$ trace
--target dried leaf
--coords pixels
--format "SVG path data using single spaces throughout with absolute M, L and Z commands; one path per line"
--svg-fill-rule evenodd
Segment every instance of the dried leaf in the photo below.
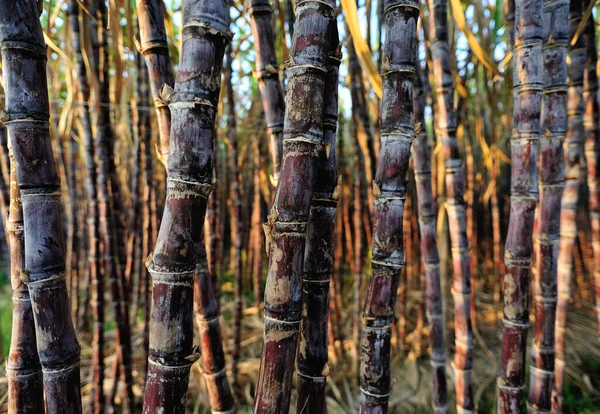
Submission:
M 174 92 L 173 88 L 165 83 L 165 84 L 162 85 L 160 90 L 158 94 L 158 98 L 162 104 L 167 105 L 169 105 L 172 99 Z
M 377 198 L 381 196 L 381 190 L 379 186 L 376 181 L 373 181 L 372 186 L 373 184 L 373 194 L 375 198 Z
M 451 0 L 452 14 L 459 28 L 465 35 L 469 45 L 473 53 L 482 64 L 492 72 L 496 76 L 501 75 L 496 64 L 493 59 L 489 57 L 487 53 L 485 52 L 475 36 L 472 32 L 466 21 L 465 14 L 460 0 Z
M 382 79 L 373 62 L 371 52 L 361 32 L 360 26 L 357 15 L 357 8 L 355 0 L 341 0 L 342 7 L 346 18 L 358 57 L 372 87 L 380 100 L 382 96 Z
M 333 192 L 332 197 L 334 200 L 339 201 L 341 198 L 343 190 L 342 176 L 341 174 L 338 178 L 338 183 Z

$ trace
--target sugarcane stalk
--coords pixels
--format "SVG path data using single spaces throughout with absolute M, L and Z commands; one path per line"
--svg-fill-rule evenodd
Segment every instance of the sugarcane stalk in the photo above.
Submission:
M 564 147 L 565 151 L 565 187 L 561 201 L 560 234 L 557 275 L 557 283 L 558 299 L 556 309 L 555 335 L 554 388 L 552 400 L 552 410 L 558 413 L 562 413 L 564 380 L 566 361 L 565 338 L 569 301 L 572 295 L 571 285 L 573 266 L 573 251 L 577 235 L 577 209 L 579 200 L 580 182 L 583 173 L 581 164 L 583 152 L 584 136 L 583 114 L 585 109 L 585 103 L 583 97 L 583 85 L 586 57 L 585 40 L 583 36 L 579 36 L 576 42 L 569 47 L 568 81 L 567 114 L 567 129 Z M 582 0 L 571 0 L 569 8 L 569 39 L 572 40 L 582 17 Z
M 297 412 L 310 413 L 322 413 L 326 409 L 325 388 L 330 369 L 328 358 L 328 325 L 330 284 L 333 267 L 336 212 L 337 204 L 342 189 L 338 185 L 336 162 L 336 136 L 338 116 L 338 79 L 341 60 L 341 51 L 338 30 L 334 27 L 331 40 L 325 87 L 323 130 L 323 141 L 318 153 L 315 168 L 316 179 L 313 189 L 313 197 L 310 210 L 304 259 L 304 271 L 302 283 L 302 318 L 300 326 L 300 336 L 296 367 L 298 394 L 296 408 Z
M 92 355 L 91 382 L 92 386 L 89 412 L 100 413 L 104 411 L 104 397 L 103 393 L 104 371 L 104 360 L 103 356 L 104 340 L 104 281 L 100 272 L 99 251 L 98 210 L 96 183 L 97 176 L 96 172 L 95 149 L 90 113 L 86 106 L 81 106 L 80 119 L 83 132 L 85 156 L 87 209 L 89 278 L 91 283 L 92 297 L 91 303 L 93 311 L 94 323 L 92 343 Z M 79 14 L 79 3 L 75 0 L 70 0 L 69 5 L 69 12 L 71 28 L 71 39 L 75 55 L 80 98 L 82 102 L 89 102 L 90 92 L 87 77 L 87 70 L 85 65 L 81 46 Z
M 0 4 L 0 44 L 2 48 L 3 79 L 6 96 L 6 106 L 2 113 L 2 121 L 7 128 L 13 151 L 23 210 L 25 261 L 20 277 L 28 286 L 35 324 L 38 355 L 42 367 L 47 412 L 81 413 L 80 374 L 79 370 L 80 358 L 79 346 L 71 318 L 65 272 L 65 254 L 60 193 L 60 184 L 49 135 L 49 107 L 46 68 L 46 50 L 41 26 L 38 18 L 41 12 L 37 3 L 29 0 L 2 0 Z
M 532 348 L 531 359 L 528 410 L 537 413 L 550 411 L 554 379 L 555 339 L 555 324 L 557 293 L 557 270 L 560 235 L 560 216 L 561 202 L 564 186 L 564 171 L 563 144 L 567 127 L 567 66 L 566 59 L 569 37 L 568 22 L 569 0 L 553 0 L 544 2 L 544 22 L 543 71 L 544 91 L 541 116 L 541 122 L 544 134 L 540 136 L 539 159 L 539 198 L 534 227 L 534 276 L 532 297 L 534 302 L 535 320 L 535 336 Z
M 457 126 L 457 119 L 454 107 L 453 77 L 450 65 L 450 55 L 448 41 L 447 0 L 429 0 L 430 26 L 429 30 L 438 108 L 436 119 L 436 129 L 441 141 L 445 170 L 446 199 L 453 265 L 453 289 L 455 320 L 455 347 L 454 366 L 457 409 L 463 412 L 471 412 L 475 410 L 475 403 L 473 397 L 472 369 L 473 365 L 473 338 L 471 321 L 470 294 L 471 289 L 469 244 L 467 236 L 466 215 L 466 207 L 464 197 L 464 170 L 459 151 L 459 145 L 456 134 Z
M 596 39 L 594 27 L 594 17 L 589 15 L 583 35 L 585 37 L 587 54 L 586 65 L 586 71 L 584 75 L 584 98 L 586 107 L 584 115 L 585 153 L 587 168 L 587 173 L 589 192 L 589 208 L 591 220 L 591 233 L 594 262 L 594 276 L 596 307 L 598 322 L 598 329 L 600 335 L 600 130 L 598 124 L 600 119 L 598 97 L 598 84 Z
M 354 255 L 351 267 L 354 281 L 353 291 L 354 295 L 353 324 L 353 330 L 352 334 L 353 340 L 352 357 L 357 371 L 360 358 L 360 334 L 362 305 L 361 299 L 364 259 L 363 253 L 364 249 L 363 228 L 362 222 L 364 206 L 362 191 L 365 181 L 362 171 L 370 175 L 372 181 L 373 174 L 364 167 L 365 158 L 359 143 L 359 125 L 363 125 L 365 132 L 369 135 L 368 117 L 363 88 L 361 68 L 352 39 L 348 43 L 348 66 L 352 108 L 352 146 L 355 156 L 355 164 L 353 176 L 353 195 L 352 202 L 354 210 L 352 220 L 354 233 L 353 246 Z M 376 167 L 374 161 L 372 167 Z M 372 141 L 372 138 L 367 141 Z
M 503 342 L 498 381 L 498 413 L 524 412 L 527 331 L 529 326 L 529 298 L 530 268 L 533 246 L 532 241 L 534 218 L 538 197 L 538 175 L 537 160 L 540 132 L 540 116 L 543 90 L 542 55 L 543 29 L 543 0 L 522 0 L 516 3 L 515 18 L 516 24 L 515 35 L 513 83 L 514 93 L 514 121 L 511 141 L 512 155 L 511 196 L 509 226 L 506 242 L 504 263 L 506 267 L 503 283 L 504 305 L 503 328 Z
M 31 301 L 27 286 L 21 279 L 21 271 L 25 265 L 24 232 L 23 213 L 20 192 L 18 186 L 14 158 L 10 154 L 10 202 L 8 218 L 6 224 L 10 245 L 10 273 L 11 277 L 13 314 L 10 349 L 6 367 L 6 374 L 8 381 L 8 414 L 32 414 L 44 412 L 43 386 L 42 371 L 36 347 L 36 333 Z
M 182 47 L 178 74 L 170 104 L 171 118 L 171 135 L 165 209 L 153 256 L 149 257 L 148 266 L 153 282 L 153 306 L 150 328 L 148 373 L 144 399 L 144 413 L 153 413 L 163 410 L 175 413 L 184 413 L 191 363 L 198 357 L 192 352 L 193 338 L 193 295 L 194 277 L 201 247 L 203 227 L 208 197 L 214 186 L 213 171 L 213 156 L 215 136 L 215 121 L 220 92 L 221 73 L 225 49 L 231 38 L 226 21 L 227 1 L 185 0 L 183 6 Z
M 416 65 L 417 73 L 414 89 L 414 105 L 415 123 L 420 126 L 416 131 L 416 136 L 413 142 L 412 151 L 417 197 L 417 205 L 423 266 L 425 272 L 426 308 L 429 331 L 430 362 L 432 367 L 432 406 L 434 413 L 439 414 L 447 413 L 447 388 L 445 367 L 446 363 L 446 356 L 444 342 L 442 303 L 442 294 L 440 280 L 440 261 L 437 243 L 436 220 L 437 216 L 432 188 L 432 168 L 425 124 L 425 112 L 426 96 L 423 79 L 427 75 L 421 72 L 420 66 Z
M 262 201 L 260 185 L 261 178 L 260 175 L 261 166 L 259 145 L 256 143 L 254 151 L 255 162 L 253 175 L 254 185 L 253 210 L 252 213 L 252 228 L 254 229 L 253 246 L 254 251 L 253 262 L 253 279 L 254 305 L 258 311 L 260 308 L 262 295 L 261 294 L 261 288 L 263 261 L 263 254 L 264 250 L 263 241 L 263 235 L 261 231 L 262 223 Z
M 148 71 L 150 84 L 159 127 L 161 161 L 166 167 L 168 163 L 171 115 L 168 103 L 174 80 L 173 68 L 171 63 L 162 7 L 162 0 L 138 0 L 136 6 L 138 22 L 140 30 L 140 52 L 144 57 Z
M 276 51 L 273 23 L 273 13 L 270 0 L 247 0 L 250 17 L 251 28 L 255 43 L 256 67 L 254 75 L 258 82 L 264 108 L 269 138 L 269 147 L 273 169 L 272 173 L 273 183 L 276 186 L 278 180 L 283 151 L 283 134 L 285 107 L 283 88 L 279 76 L 279 68 Z
M 417 45 L 417 24 L 419 16 L 419 3 L 411 0 L 385 0 L 384 19 L 387 30 L 383 49 L 384 57 L 382 66 L 383 94 L 381 105 L 381 144 L 379 160 L 374 183 L 374 224 L 371 267 L 372 274 L 368 287 L 362 320 L 363 326 L 360 377 L 361 396 L 360 401 L 362 413 L 385 413 L 388 409 L 388 402 L 391 390 L 390 361 L 390 342 L 399 277 L 405 262 L 403 235 L 403 216 L 407 190 L 407 178 L 411 146 L 415 133 L 413 107 L 413 85 Z
M 220 326 L 220 311 L 213 287 L 205 250 L 202 242 L 200 249 L 194 285 L 194 298 L 196 306 L 196 319 L 200 333 L 200 352 L 202 360 L 202 372 L 207 385 L 210 406 L 213 412 L 224 413 L 235 413 L 235 402 L 228 382 Z
M 264 304 L 264 340 L 254 410 L 261 413 L 287 413 L 289 409 L 292 374 L 289 363 L 295 359 L 302 308 L 302 275 L 307 222 L 309 215 L 314 183 L 314 164 L 318 149 L 323 139 L 323 131 L 326 67 L 335 14 L 335 0 L 302 0 L 296 4 L 297 17 L 287 71 L 288 88 L 283 137 L 283 161 L 274 203 L 266 228 L 268 235 L 267 241 L 270 253 Z

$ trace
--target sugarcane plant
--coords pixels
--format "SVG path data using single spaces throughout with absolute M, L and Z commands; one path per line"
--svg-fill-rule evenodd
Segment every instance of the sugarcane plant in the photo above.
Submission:
M 139 44 L 140 52 L 144 57 L 148 70 L 150 84 L 159 127 L 161 160 L 166 167 L 168 163 L 170 129 L 171 116 L 168 104 L 174 83 L 174 76 L 170 58 L 164 19 L 162 0 L 137 0 L 137 13 L 140 39 Z
M 6 366 L 6 374 L 8 381 L 8 413 L 29 414 L 40 413 L 44 411 L 42 370 L 36 347 L 36 333 L 30 295 L 27 286 L 21 279 L 21 271 L 25 263 L 23 211 L 20 193 L 18 186 L 13 156 L 10 154 L 10 205 L 6 227 L 10 243 L 10 272 L 11 276 L 13 313 L 11 341 L 9 355 Z M 4 132 L 4 128 L 0 125 L 0 134 Z
M 455 319 L 455 346 L 454 367 L 457 410 L 470 412 L 475 410 L 472 373 L 474 352 L 471 319 L 471 288 L 469 244 L 467 236 L 466 217 L 466 204 L 464 198 L 464 170 L 457 137 L 457 117 L 454 105 L 453 76 L 449 51 L 448 34 L 447 0 L 429 0 L 430 23 L 429 34 L 438 109 L 436 115 L 436 133 L 441 142 L 445 169 L 446 207 L 452 251 L 453 271 L 453 283 L 452 283 Z
M 183 4 L 182 46 L 178 74 L 169 105 L 171 113 L 171 135 L 165 209 L 154 252 L 147 264 L 152 277 L 153 307 L 150 329 L 149 364 L 144 400 L 144 413 L 153 413 L 163 410 L 178 413 L 184 413 L 191 365 L 198 356 L 193 350 L 193 297 L 194 277 L 201 247 L 203 226 L 208 197 L 214 187 L 213 168 L 213 155 L 215 140 L 215 121 L 219 99 L 221 74 L 225 49 L 231 38 L 226 19 L 228 10 L 226 1 L 186 0 Z M 209 338 L 217 342 L 221 338 Z
M 524 408 L 527 335 L 529 324 L 529 291 L 531 258 L 533 247 L 532 240 L 534 219 L 538 196 L 538 175 L 537 160 L 540 132 L 540 118 L 543 88 L 542 56 L 543 28 L 543 0 L 523 0 L 515 3 L 515 36 L 513 81 L 514 107 L 513 131 L 511 139 L 512 161 L 510 214 L 504 261 L 506 266 L 506 273 L 503 280 L 504 309 L 503 316 L 503 342 L 498 381 L 498 413 L 523 412 Z
M 384 5 L 384 18 L 386 33 L 383 49 L 384 57 L 381 71 L 383 82 L 383 95 L 381 103 L 381 144 L 379 162 L 373 184 L 374 203 L 374 226 L 372 248 L 371 271 L 372 275 L 368 285 L 362 319 L 361 358 L 360 363 L 361 413 L 384 413 L 388 411 L 388 403 L 391 390 L 390 359 L 391 338 L 398 284 L 405 261 L 403 234 L 403 218 L 408 182 L 407 177 L 412 142 L 415 134 L 415 120 L 413 112 L 413 89 L 417 44 L 417 25 L 419 17 L 419 2 L 411 0 L 385 0 Z
M 597 67 L 598 53 L 594 26 L 594 15 L 589 15 L 583 35 L 586 43 L 586 70 L 584 76 L 584 92 L 585 108 L 584 119 L 585 153 L 587 168 L 587 178 L 589 190 L 589 207 L 591 222 L 591 233 L 594 263 L 594 276 L 596 307 L 598 322 L 598 331 L 600 336 L 600 131 L 599 124 L 600 118 L 598 96 L 598 80 Z
M 213 412 L 226 413 L 235 413 L 235 401 L 228 381 L 220 325 L 220 309 L 213 290 L 212 279 L 209 269 L 205 247 L 201 243 L 194 286 L 194 297 L 196 308 L 196 319 L 200 334 L 200 351 L 202 363 L 202 371 L 206 383 L 209 399 L 209 404 Z
M 555 324 L 557 293 L 557 273 L 559 242 L 561 200 L 564 187 L 564 173 L 563 144 L 567 127 L 567 64 L 569 0 L 559 0 L 544 3 L 543 85 L 544 89 L 541 117 L 542 132 L 540 139 L 538 169 L 539 167 L 539 198 L 534 227 L 534 276 L 532 297 L 534 302 L 535 322 L 535 336 L 532 348 L 528 408 L 532 412 L 548 412 L 551 408 L 552 389 L 554 384 L 555 334 Z
M 416 68 L 416 78 L 414 86 L 414 112 L 416 128 L 412 149 L 412 156 L 417 196 L 417 207 L 419 219 L 420 240 L 423 265 L 425 271 L 426 285 L 425 289 L 427 318 L 429 325 L 429 336 L 430 356 L 433 376 L 432 407 L 436 414 L 447 413 L 446 355 L 444 345 L 442 294 L 440 279 L 440 261 L 437 243 L 436 220 L 436 211 L 432 188 L 431 160 L 425 127 L 425 100 L 426 94 L 424 82 L 426 79 L 417 63 Z
M 49 104 L 46 67 L 46 49 L 39 17 L 42 3 L 31 0 L 1 0 L 0 5 L 0 43 L 2 51 L 3 84 L 6 95 L 5 107 L 1 113 L 1 120 L 7 128 L 14 157 L 15 167 L 23 208 L 25 262 L 19 277 L 27 286 L 30 296 L 34 320 L 38 353 L 43 375 L 46 412 L 81 413 L 80 372 L 80 350 L 71 317 L 66 281 L 65 252 L 61 203 L 60 183 L 49 134 Z
M 284 117 L 285 109 L 284 94 L 279 75 L 279 67 L 276 53 L 274 29 L 272 24 L 273 12 L 270 0 L 247 0 L 252 32 L 255 44 L 256 68 L 254 75 L 258 82 L 263 104 L 269 137 L 269 146 L 273 170 L 272 174 L 273 184 L 277 184 L 281 165 L 283 138 Z
M 569 51 L 569 60 L 567 72 L 568 82 L 567 109 L 567 127 L 565 145 L 565 186 L 561 202 L 560 229 L 560 237 L 557 270 L 557 297 L 555 331 L 554 387 L 552 401 L 552 409 L 562 413 L 563 393 L 566 363 L 566 349 L 565 338 L 568 308 L 572 293 L 571 285 L 573 264 L 573 249 L 575 245 L 577 234 L 577 209 L 579 201 L 580 181 L 583 175 L 582 162 L 584 135 L 583 115 L 585 108 L 585 103 L 583 97 L 583 88 L 586 57 L 585 36 L 575 36 L 582 18 L 582 0 L 571 0 L 569 8 L 569 18 L 568 27 L 570 44 Z
M 264 338 L 258 382 L 254 403 L 254 411 L 262 413 L 288 413 L 293 369 L 289 369 L 289 362 L 295 359 L 302 308 L 302 276 L 307 223 L 309 215 L 315 177 L 314 164 L 317 154 L 317 149 L 323 142 L 323 123 L 325 99 L 325 81 L 329 56 L 331 33 L 335 24 L 335 0 L 306 0 L 297 2 L 296 9 L 297 16 L 287 72 L 288 82 L 283 138 L 283 159 L 275 199 L 266 228 L 269 261 L 264 303 Z
M 342 191 L 338 184 L 336 165 L 336 136 L 338 116 L 338 80 L 341 57 L 338 29 L 334 27 L 331 40 L 325 87 L 323 130 L 323 142 L 318 151 L 315 167 L 316 180 L 313 189 L 313 195 L 310 210 L 304 259 L 304 271 L 302 283 L 302 318 L 300 328 L 299 350 L 297 356 L 297 384 L 298 396 L 296 406 L 297 412 L 312 413 L 321 413 L 326 409 L 325 386 L 329 372 L 328 351 L 328 335 L 329 291 L 333 267 L 336 208 Z

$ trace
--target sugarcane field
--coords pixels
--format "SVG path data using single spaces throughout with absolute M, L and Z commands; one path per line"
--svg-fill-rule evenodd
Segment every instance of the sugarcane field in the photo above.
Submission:
M 0 414 L 234 414 L 369 414 L 600 414 L 600 2 L 591 0 L 0 0 Z

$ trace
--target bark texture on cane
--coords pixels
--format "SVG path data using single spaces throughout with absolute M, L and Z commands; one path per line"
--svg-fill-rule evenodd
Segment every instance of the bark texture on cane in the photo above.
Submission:
M 542 59 L 543 23 L 543 0 L 523 0 L 516 3 L 516 16 L 513 81 L 514 93 L 514 118 L 513 131 L 511 139 L 512 161 L 510 218 L 505 250 L 506 273 L 503 282 L 504 303 L 502 356 L 498 381 L 498 413 L 523 412 L 525 392 L 525 362 L 527 343 L 527 332 L 529 325 L 529 295 L 530 271 L 534 217 L 538 196 L 538 175 L 537 160 L 540 131 L 540 116 L 543 90 Z
M 586 59 L 585 36 L 579 36 L 575 44 L 570 46 L 569 55 L 570 62 L 568 66 L 567 127 L 565 146 L 565 187 L 561 202 L 560 229 L 560 239 L 557 270 L 557 286 L 558 294 L 556 310 L 555 335 L 554 392 L 552 403 L 552 409 L 558 413 L 562 412 L 563 393 L 566 359 L 565 338 L 568 306 L 571 295 L 571 284 L 573 264 L 573 250 L 577 235 L 577 209 L 579 198 L 580 181 L 582 177 L 581 158 L 583 154 L 584 134 L 583 115 L 585 108 L 585 103 L 583 97 L 583 84 Z M 569 39 L 573 38 L 581 21 L 582 15 L 582 0 L 571 0 L 569 8 Z
M 87 211 L 88 239 L 88 258 L 92 295 L 91 305 L 93 310 L 94 322 L 92 345 L 92 351 L 91 382 L 92 386 L 90 399 L 91 409 L 93 413 L 100 413 L 104 411 L 104 397 L 103 393 L 104 371 L 103 351 L 104 345 L 103 329 L 104 321 L 104 285 L 102 276 L 100 272 L 99 251 L 98 210 L 96 186 L 97 175 L 96 171 L 95 150 L 90 113 L 87 106 L 81 106 L 80 119 L 83 131 L 83 141 L 85 156 Z M 71 38 L 76 60 L 77 77 L 79 84 L 80 97 L 82 102 L 88 102 L 90 93 L 85 64 L 81 47 L 79 15 L 79 5 L 77 0 L 70 0 L 69 5 L 69 13 L 71 28 Z
M 472 377 L 473 355 L 473 340 L 470 305 L 470 260 L 466 221 L 466 206 L 464 198 L 464 170 L 459 151 L 459 143 L 456 135 L 457 119 L 454 103 L 453 80 L 448 40 L 447 0 L 429 0 L 430 24 L 430 36 L 438 109 L 436 124 L 436 133 L 441 140 L 446 174 L 445 179 L 447 196 L 446 205 L 452 249 L 453 271 L 453 289 L 455 320 L 455 349 L 454 366 L 457 410 L 464 412 L 471 412 L 475 410 Z
M 168 165 L 169 145 L 171 122 L 171 115 L 169 107 L 169 95 L 174 84 L 174 76 L 170 58 L 162 8 L 163 0 L 137 0 L 137 14 L 140 31 L 140 52 L 144 57 L 148 71 L 151 89 L 158 120 L 160 140 L 160 148 L 161 160 L 166 167 Z
M 196 305 L 196 319 L 200 334 L 200 352 L 202 360 L 202 370 L 207 386 L 210 406 L 213 412 L 224 413 L 235 413 L 235 402 L 228 382 L 220 326 L 220 310 L 214 292 L 204 244 L 202 242 L 199 247 L 199 255 L 194 286 L 194 298 Z
M 412 148 L 412 153 L 418 202 L 417 206 L 419 219 L 420 241 L 426 281 L 426 309 L 429 326 L 429 344 L 433 378 L 432 406 L 435 414 L 447 413 L 447 389 L 445 365 L 446 361 L 444 342 L 442 303 L 442 295 L 440 277 L 440 260 L 437 244 L 436 215 L 432 186 L 431 160 L 425 127 L 425 101 L 426 96 L 423 84 L 423 76 L 418 64 L 414 90 L 414 108 L 415 122 L 418 126 Z
M 267 242 L 270 246 L 269 262 L 265 294 L 264 315 L 265 329 L 260 371 L 254 405 L 254 411 L 262 413 L 287 413 L 289 409 L 291 384 L 293 371 L 288 364 L 295 359 L 302 308 L 302 278 L 306 230 L 313 190 L 314 168 L 318 147 L 322 144 L 325 91 L 329 47 L 335 14 L 335 0 L 304 0 L 298 2 L 296 8 L 297 17 L 288 67 L 288 90 L 285 115 L 283 145 L 283 161 L 274 204 L 266 227 L 268 234 Z
M 419 3 L 412 0 L 385 0 L 384 22 L 387 29 L 383 52 L 385 56 L 382 66 L 383 92 L 381 107 L 381 147 L 378 167 L 374 183 L 374 225 L 371 266 L 372 276 L 368 286 L 362 320 L 363 326 L 360 363 L 361 413 L 385 413 L 388 409 L 388 402 L 391 389 L 390 362 L 390 341 L 398 283 L 405 260 L 403 236 L 403 222 L 404 206 L 407 194 L 407 177 L 411 147 L 414 136 L 413 91 L 417 43 L 417 24 L 419 16 Z
M 553 0 L 543 3 L 544 20 L 543 73 L 544 91 L 541 118 L 542 133 L 540 141 L 538 167 L 539 171 L 539 199 L 534 228 L 534 276 L 532 297 L 534 302 L 535 322 L 535 338 L 532 346 L 528 408 L 530 412 L 549 412 L 551 408 L 551 401 L 554 378 L 554 358 L 555 322 L 557 291 L 557 267 L 560 236 L 560 217 L 561 201 L 564 185 L 563 143 L 567 127 L 567 62 L 569 0 Z
M 192 353 L 193 329 L 193 296 L 194 276 L 199 252 L 208 196 L 214 187 L 213 170 L 213 152 L 215 136 L 215 121 L 220 92 L 221 74 L 225 49 L 231 38 L 226 21 L 227 1 L 187 0 L 183 4 L 182 50 L 175 88 L 170 104 L 171 116 L 171 133 L 166 204 L 153 256 L 147 265 L 153 280 L 153 297 L 154 305 L 150 327 L 149 362 L 147 383 L 145 391 L 144 413 L 153 413 L 165 410 L 175 413 L 184 413 L 191 364 L 195 357 Z
M 80 355 L 79 346 L 71 318 L 65 275 L 65 254 L 59 178 L 54 160 L 49 131 L 49 107 L 46 68 L 46 51 L 36 2 L 29 0 L 1 0 L 0 5 L 0 38 L 6 104 L 2 119 L 7 128 L 14 155 L 17 178 L 21 192 L 25 230 L 25 267 L 21 273 L 22 280 L 26 281 L 30 295 L 35 323 L 38 354 L 42 366 L 47 412 L 81 413 L 80 374 Z
M 589 15 L 583 35 L 586 43 L 586 70 L 584 76 L 584 90 L 585 110 L 584 119 L 585 151 L 589 192 L 589 207 L 591 219 L 592 235 L 592 244 L 594 255 L 594 273 L 596 304 L 598 319 L 598 329 L 600 334 L 600 135 L 599 122 L 600 118 L 598 97 L 597 60 L 596 40 L 594 24 L 594 17 Z
M 10 252 L 10 266 L 12 291 L 12 302 L 13 308 L 11 341 L 9 355 L 6 366 L 6 374 L 8 381 L 8 413 L 13 414 L 35 414 L 44 412 L 43 383 L 41 366 L 36 347 L 36 335 L 34 319 L 29 292 L 26 285 L 21 279 L 21 271 L 25 264 L 23 213 L 20 193 L 18 186 L 13 158 L 11 154 L 10 183 L 10 204 L 6 228 L 8 233 Z
M 270 0 L 248 0 L 251 19 L 251 26 L 255 44 L 256 64 L 255 76 L 258 81 L 263 103 L 269 135 L 269 145 L 273 168 L 274 185 L 277 185 L 283 151 L 283 132 L 285 107 L 284 94 L 279 75 L 279 67 L 276 54 L 275 37 L 272 19 L 273 13 Z
M 325 388 L 329 372 L 328 353 L 328 336 L 329 290 L 333 267 L 336 209 L 341 189 L 337 187 L 336 153 L 336 136 L 338 116 L 338 80 L 341 55 L 337 28 L 333 28 L 325 86 L 325 109 L 323 123 L 323 142 L 318 151 L 315 166 L 315 180 L 309 218 L 304 259 L 304 269 L 302 285 L 302 317 L 297 362 L 297 379 L 298 395 L 296 408 L 298 413 L 322 413 L 326 409 Z

